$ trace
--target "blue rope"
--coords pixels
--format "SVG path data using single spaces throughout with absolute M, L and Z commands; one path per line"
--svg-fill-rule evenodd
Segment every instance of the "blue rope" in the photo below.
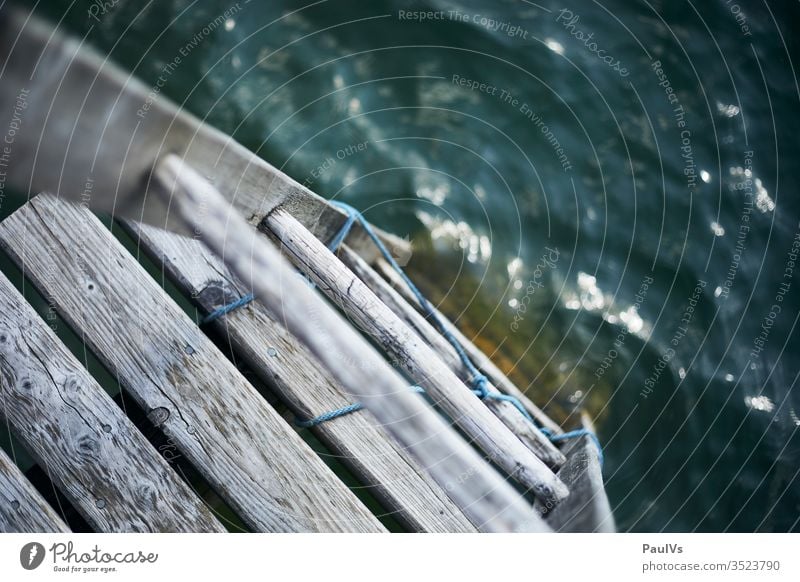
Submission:
M 209 323 L 231 312 L 238 308 L 248 304 L 254 300 L 254 294 L 248 294 L 228 304 L 222 306 L 216 309 L 201 319 L 200 323 L 205 324 Z
M 332 411 L 327 412 L 308 420 L 304 420 L 298 417 L 296 417 L 294 421 L 296 425 L 302 428 L 310 428 L 331 420 L 338 418 L 363 409 L 363 404 L 359 403 L 355 403 Z
M 339 231 L 328 245 L 328 247 L 332 252 L 336 252 L 343 242 L 351 230 L 357 219 L 358 214 L 348 212 L 348 216 L 347 219 Z M 334 202 L 332 204 L 338 207 L 345 203 Z
M 295 417 L 294 422 L 298 427 L 305 428 L 311 428 L 323 423 L 358 411 L 364 408 L 363 404 L 359 403 L 354 403 L 322 414 L 309 420 L 305 420 L 299 417 Z M 424 390 L 420 387 L 415 385 L 411 387 L 412 391 L 424 394 Z
M 504 394 L 497 392 L 486 394 L 485 398 L 495 400 L 508 402 L 515 406 L 528 421 L 535 424 L 535 421 L 528 411 L 522 404 L 519 399 L 513 396 Z
M 383 257 L 403 280 L 417 300 L 426 315 L 433 323 L 439 333 L 452 345 L 461 361 L 470 374 L 472 391 L 480 398 L 508 402 L 513 405 L 552 442 L 585 436 L 590 437 L 596 446 L 601 467 L 604 461 L 602 447 L 598 438 L 593 432 L 583 428 L 557 435 L 548 429 L 536 425 L 533 418 L 517 397 L 490 391 L 487 377 L 482 374 L 469 357 L 461 344 L 452 332 L 448 330 L 425 297 L 396 261 L 361 213 L 353 207 L 340 201 L 331 201 L 332 205 L 344 211 L 347 215 L 347 219 L 327 247 L 335 253 L 351 231 L 354 224 L 358 222 L 376 246 Z M 324 414 L 308 421 L 301 421 L 300 426 L 315 426 L 323 422 L 354 412 L 364 407 L 360 404 L 354 404 Z M 421 391 L 420 387 L 414 387 Z

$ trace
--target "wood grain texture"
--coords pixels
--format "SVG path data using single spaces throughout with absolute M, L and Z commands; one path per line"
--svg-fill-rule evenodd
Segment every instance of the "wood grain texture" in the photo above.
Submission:
M 571 494 L 569 498 L 549 511 L 546 518 L 555 531 L 568 532 L 612 532 L 616 531 L 614 518 L 604 486 L 598 451 L 594 442 L 587 436 L 581 436 L 569 442 L 565 449 L 567 453 L 567 461 L 558 474 L 570 488 Z
M 526 394 L 521 390 L 470 340 L 441 312 L 432 306 L 435 313 L 443 323 L 446 329 L 456 337 L 475 364 L 502 393 L 512 396 L 518 399 L 533 418 L 542 426 L 557 434 L 563 433 L 562 428 L 530 400 Z M 420 312 L 421 308 L 413 295 L 391 266 L 382 258 L 378 258 L 373 264 L 375 268 L 409 304 Z
M 415 309 L 384 279 L 353 250 L 343 245 L 336 254 L 376 295 L 387 306 L 425 341 L 463 382 L 468 383 L 471 379 L 471 374 L 451 343 L 419 312 Z M 506 426 L 551 469 L 557 470 L 566 460 L 563 454 L 551 443 L 549 439 L 530 422 L 515 405 L 507 401 L 487 398 L 482 400 Z M 490 380 L 486 385 L 490 393 L 498 392 Z
M 480 529 L 488 531 L 550 531 L 541 516 L 437 414 L 419 395 L 409 391 L 407 382 L 387 364 L 380 354 L 333 309 L 302 280 L 278 250 L 244 220 L 206 179 L 177 156 L 166 156 L 157 166 L 154 175 L 171 197 L 176 211 L 210 250 L 222 258 L 230 269 L 285 326 L 296 337 L 301 340 L 353 398 L 359 400 L 436 481 Z
M 15 433 L 85 520 L 98 532 L 225 531 L 206 506 L 178 476 L 60 341 L 4 276 L 0 276 L 0 414 L 5 417 Z
M 383 531 L 383 527 L 241 375 L 88 210 L 40 195 L 0 224 L 0 240 L 9 253 L 122 384 L 195 467 L 251 528 L 260 531 Z
M 54 510 L 43 498 L 4 451 L 0 449 L 0 533 L 65 533 L 70 532 L 69 528 Z
M 315 426 L 314 431 L 389 510 L 412 531 L 439 532 L 468 532 L 476 529 L 444 492 L 393 439 L 382 430 L 367 410 Z M 214 324 L 234 349 L 278 394 L 300 418 L 308 419 L 353 403 L 351 399 L 310 352 L 260 303 L 253 302 L 216 320 Z M 144 250 L 160 264 L 177 284 L 207 314 L 253 291 L 244 287 L 215 255 L 198 241 L 139 223 L 126 223 L 127 227 Z
M 424 388 L 429 396 L 494 463 L 541 499 L 557 501 L 566 497 L 569 493 L 566 487 L 544 463 L 498 419 L 452 371 L 431 348 L 426 344 L 349 269 L 323 244 L 290 215 L 277 209 L 266 218 L 264 224 L 280 242 L 290 260 L 320 288 L 335 304 L 339 305 L 353 322 L 377 343 L 396 364 L 407 373 L 415 384 Z

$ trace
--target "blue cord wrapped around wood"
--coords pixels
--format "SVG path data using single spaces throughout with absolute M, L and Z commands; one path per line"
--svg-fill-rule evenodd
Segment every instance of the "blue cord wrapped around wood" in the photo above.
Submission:
M 337 201 L 331 201 L 332 205 L 342 210 L 347 214 L 347 218 L 327 247 L 335 253 L 351 231 L 353 226 L 358 222 L 376 246 L 383 257 L 387 261 L 408 287 L 429 319 L 437 330 L 453 347 L 471 377 L 471 389 L 480 399 L 490 399 L 508 402 L 517 408 L 524 417 L 554 443 L 569 439 L 588 436 L 597 447 L 601 468 L 604 460 L 602 447 L 596 435 L 587 429 L 583 428 L 556 435 L 546 428 L 536 425 L 535 420 L 516 397 L 489 390 L 488 380 L 474 364 L 457 338 L 445 326 L 427 299 L 405 273 L 361 213 L 350 205 Z M 295 418 L 295 424 L 302 428 L 310 428 L 361 410 L 364 406 L 360 403 L 354 403 L 325 413 L 311 419 Z M 216 309 L 201 320 L 201 324 L 207 324 L 251 302 L 255 298 L 249 294 Z M 418 386 L 412 386 L 415 391 L 424 393 L 424 389 Z
M 601 468 L 604 460 L 602 447 L 596 435 L 587 429 L 583 428 L 556 435 L 546 428 L 537 426 L 533 418 L 520 401 L 513 396 L 491 391 L 488 386 L 488 380 L 474 364 L 457 338 L 448 330 L 426 298 L 406 274 L 360 212 L 350 205 L 337 201 L 331 201 L 331 204 L 344 211 L 347 215 L 346 221 L 328 245 L 330 250 L 335 252 L 341 245 L 357 221 L 376 246 L 383 257 L 403 280 L 417 300 L 422 309 L 440 334 L 452 345 L 461 361 L 471 376 L 471 388 L 480 399 L 491 399 L 509 402 L 519 410 L 521 414 L 545 435 L 552 443 L 588 435 L 597 447 Z M 360 410 L 361 406 L 354 404 L 319 416 L 309 421 L 301 421 L 305 427 L 308 422 L 312 426 Z
M 222 306 L 216 309 L 201 319 L 200 324 L 207 324 L 239 308 L 248 304 L 254 300 L 254 295 L 248 294 L 228 304 Z

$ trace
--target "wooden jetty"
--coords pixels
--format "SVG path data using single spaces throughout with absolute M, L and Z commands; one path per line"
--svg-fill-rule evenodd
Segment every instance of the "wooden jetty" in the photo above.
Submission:
M 122 388 L 121 407 L 4 275 L 0 272 L 0 416 L 58 494 L 38 488 L 0 449 L 0 531 L 67 532 L 72 522 L 97 532 L 158 531 L 215 532 L 243 529 L 266 532 L 383 532 L 388 526 L 416 532 L 613 531 L 614 523 L 602 483 L 601 458 L 588 432 L 570 437 L 445 318 L 422 306 L 372 239 L 369 229 L 231 140 L 160 98 L 150 104 L 147 88 L 98 56 L 20 12 L 0 16 L 0 59 L 3 69 L 0 105 L 9 106 L 21 84 L 37 96 L 15 145 L 10 182 L 31 192 L 31 199 L 0 224 L 0 247 Z M 171 443 L 197 478 L 191 479 L 152 443 L 155 435 Z M 354 478 L 344 480 L 300 431 L 307 429 Z M 411 249 L 398 238 L 380 231 L 374 236 L 398 258 L 407 259 Z M 171 293 L 141 265 L 139 250 L 170 280 Z M 353 227 L 335 252 L 327 246 L 345 224 Z M 144 413 L 147 429 L 124 404 L 126 398 Z M 113 232 L 92 210 L 114 215 Z M 331 417 L 330 413 L 357 404 L 364 409 Z M 294 420 L 326 419 L 298 429 Z M 475 369 L 482 377 L 482 394 L 475 393 Z M 190 301 L 199 318 L 175 302 Z M 86 196 L 86 176 L 92 177 L 92 196 Z M 137 255 L 121 241 L 132 236 Z M 149 103 L 146 117 L 136 115 L 143 102 Z M 53 123 L 52 112 L 70 122 Z M 192 488 L 199 479 L 207 493 Z

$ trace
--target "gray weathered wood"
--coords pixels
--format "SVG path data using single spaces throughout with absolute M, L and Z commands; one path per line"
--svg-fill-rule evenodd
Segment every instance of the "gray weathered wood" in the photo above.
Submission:
M 142 531 L 225 531 L 206 506 L 178 476 L 60 341 L 4 276 L 0 276 L 0 415 L 5 417 L 15 433 L 77 510 L 95 530 L 105 532 Z M 49 277 L 59 276 L 50 271 Z
M 147 179 L 153 166 L 161 154 L 179 153 L 203 172 L 252 224 L 257 224 L 266 213 L 278 206 L 286 208 L 323 239 L 332 235 L 347 218 L 342 212 L 223 133 L 197 119 L 165 97 L 162 92 L 139 81 L 77 40 L 70 38 L 22 10 L 16 10 L 5 4 L 0 12 L 0 61 L 3 73 L 0 89 L 0 111 L 10 116 L 22 95 L 25 103 L 24 120 L 14 138 L 13 163 L 8 165 L 7 181 L 25 192 L 49 191 L 92 208 L 174 230 L 183 227 L 168 207 L 168 199 L 153 191 L 159 185 Z M 383 232 L 379 233 L 401 260 L 411 252 L 407 242 Z M 357 227 L 351 243 L 368 258 L 375 256 L 375 248 Z
M 474 451 L 457 433 L 436 414 L 420 396 L 410 391 L 407 384 L 345 320 L 303 282 L 282 255 L 232 209 L 211 184 L 177 156 L 169 155 L 159 162 L 154 174 L 171 196 L 175 209 L 213 252 L 224 259 L 231 270 L 275 315 L 280 317 L 290 332 L 304 343 L 352 396 L 362 402 L 377 419 L 418 461 L 479 528 L 489 531 L 549 531 L 548 527 L 537 512 Z
M 443 323 L 446 329 L 456 337 L 475 364 L 491 381 L 502 393 L 512 396 L 518 399 L 529 413 L 539 424 L 557 434 L 561 434 L 564 430 L 531 401 L 524 392 L 517 387 L 492 361 L 489 357 L 470 340 L 443 314 L 432 305 L 435 313 Z M 421 309 L 416 299 L 391 266 L 383 258 L 379 258 L 373 262 L 375 268 L 392 286 L 410 304 L 417 310 Z
M 376 295 L 386 305 L 424 340 L 455 373 L 463 381 L 468 383 L 471 379 L 470 373 L 454 348 L 434 326 L 413 307 L 384 279 L 377 273 L 356 253 L 344 244 L 337 253 L 339 257 Z M 515 405 L 507 401 L 487 398 L 483 401 L 505 425 L 553 470 L 557 470 L 566 460 L 563 454 L 520 411 Z M 497 392 L 493 384 L 488 382 L 488 388 L 491 393 Z
M 65 533 L 71 531 L 54 510 L 43 498 L 4 451 L 0 449 L 0 533 Z
M 112 373 L 116 374 L 123 386 L 226 501 L 252 528 L 262 531 L 383 531 L 382 526 L 271 407 L 89 211 L 49 197 L 38 196 L 0 224 L 1 243 Z
M 570 497 L 550 510 L 545 518 L 555 531 L 570 532 L 615 532 L 615 522 L 604 486 L 598 452 L 595 443 L 586 435 L 571 440 L 565 448 L 567 455 L 567 461 L 558 474 L 569 487 L 571 492 Z
M 567 489 L 549 468 L 490 411 L 471 390 L 467 388 L 430 347 L 426 344 L 323 244 L 289 214 L 279 209 L 269 215 L 263 223 L 280 241 L 291 261 L 303 272 L 366 333 L 378 343 L 401 369 L 434 400 L 481 450 L 509 475 L 534 492 L 540 499 L 561 500 L 569 494 Z
M 422 469 L 413 458 L 378 426 L 367 410 L 320 424 L 312 429 L 382 502 L 393 515 L 413 531 L 442 532 L 462 532 L 475 531 L 474 527 L 440 487 Z M 352 400 L 306 348 L 258 301 L 216 320 L 214 324 L 234 349 L 279 395 L 300 418 L 310 418 L 351 404 Z M 210 312 L 252 292 L 242 285 L 217 257 L 198 241 L 143 224 L 128 222 L 127 226 L 144 250 L 163 266 L 175 282 L 204 312 Z

